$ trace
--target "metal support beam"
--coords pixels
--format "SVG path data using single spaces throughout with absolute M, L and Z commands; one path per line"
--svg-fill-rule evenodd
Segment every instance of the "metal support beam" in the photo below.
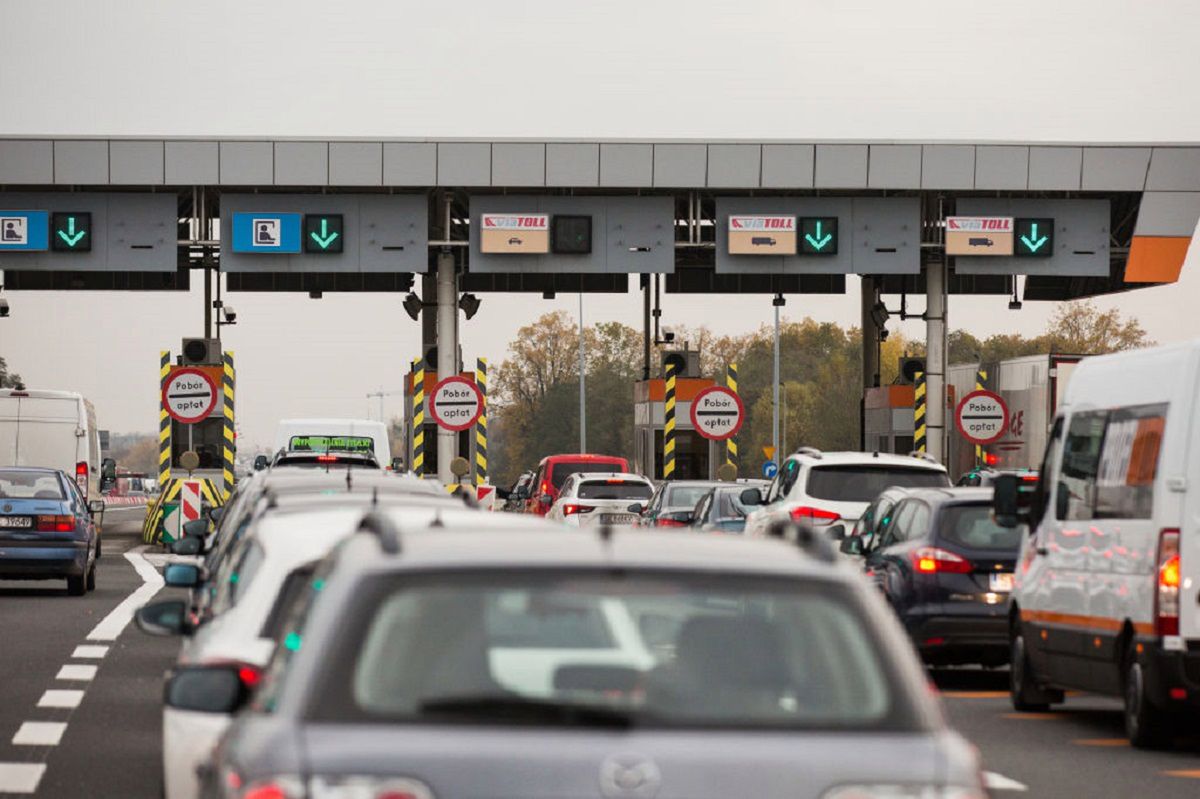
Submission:
M 940 463 L 944 463 L 946 455 L 946 385 L 945 381 L 947 350 L 947 298 L 946 291 L 948 268 L 947 260 L 944 255 L 941 260 L 928 263 L 925 268 L 927 292 L 926 307 L 926 384 L 928 401 L 927 412 L 927 452 Z
M 873 310 L 880 297 L 874 277 L 862 276 L 861 281 L 862 378 L 863 392 L 860 398 L 859 420 L 860 424 L 860 450 L 867 451 L 865 424 L 865 395 L 867 390 L 880 385 L 880 340 L 881 326 L 876 323 Z
M 438 277 L 436 273 L 428 273 L 419 276 L 421 280 L 421 285 L 420 289 L 422 305 L 421 321 L 422 327 L 422 356 L 437 343 L 437 313 L 436 315 Z M 428 367 L 434 367 L 430 363 Z
M 437 255 L 437 369 L 439 381 L 457 373 L 458 316 L 455 265 L 455 260 L 451 251 Z M 445 485 L 457 481 L 450 469 L 452 459 L 456 456 L 457 432 L 439 427 L 437 433 L 438 477 Z M 428 401 L 434 401 L 431 396 Z

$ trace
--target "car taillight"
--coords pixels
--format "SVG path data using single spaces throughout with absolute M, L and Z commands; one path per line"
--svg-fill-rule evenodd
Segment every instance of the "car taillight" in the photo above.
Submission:
M 562 510 L 563 514 L 566 515 L 582 514 L 591 512 L 595 509 L 591 506 L 585 506 L 577 504 L 564 504 Z
M 920 547 L 911 553 L 912 561 L 917 572 L 925 574 L 944 573 L 969 573 L 973 570 L 971 563 L 955 553 L 936 547 Z
M 322 463 L 336 463 L 339 458 L 335 455 L 322 454 L 324 455 L 318 455 L 316 461 Z
M 36 524 L 36 529 L 40 532 L 73 532 L 76 528 L 75 517 L 72 515 L 42 515 L 37 517 Z
M 840 515 L 838 513 L 818 508 L 806 506 L 801 506 L 792 509 L 789 513 L 793 521 L 798 523 L 805 522 L 817 526 L 823 526 L 832 524 L 840 519 Z
M 683 527 L 688 526 L 683 522 L 673 518 L 659 517 L 656 521 L 656 526 L 661 527 Z
M 395 778 L 360 776 L 345 776 L 331 777 L 313 776 L 310 781 L 310 799 L 433 799 L 433 794 L 429 787 L 418 781 L 406 778 Z
M 305 794 L 303 783 L 298 777 L 290 776 L 280 776 L 252 783 L 234 795 L 242 799 L 302 799 Z M 236 790 L 240 786 L 241 781 L 234 772 L 229 772 L 226 776 L 226 783 Z
M 75 469 L 75 479 L 78 486 L 86 501 L 88 497 L 88 481 L 89 471 L 87 462 L 77 462 Z
M 1158 568 L 1157 591 L 1155 597 L 1155 626 L 1157 636 L 1179 635 L 1180 539 L 1180 531 L 1176 529 L 1167 529 L 1160 532 L 1157 561 Z
M 244 687 L 248 689 L 253 689 L 257 687 L 262 680 L 263 672 L 261 668 L 249 665 L 242 665 L 238 670 L 238 676 Z

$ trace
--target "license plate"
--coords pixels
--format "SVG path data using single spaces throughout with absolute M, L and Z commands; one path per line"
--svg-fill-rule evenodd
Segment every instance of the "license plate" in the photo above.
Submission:
M 32 518 L 21 516 L 0 516 L 0 528 L 32 528 Z
M 1013 588 L 1013 573 L 993 573 L 989 575 L 989 586 L 992 591 L 997 592 L 1011 592 Z
M 602 523 L 613 524 L 630 524 L 637 518 L 631 514 L 601 514 L 599 518 Z

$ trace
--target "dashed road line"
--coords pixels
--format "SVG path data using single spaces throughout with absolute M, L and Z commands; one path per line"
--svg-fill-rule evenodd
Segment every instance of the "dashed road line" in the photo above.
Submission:
M 78 645 L 74 650 L 71 656 L 74 659 L 103 659 L 109 651 L 109 647 L 104 645 Z
M 995 772 L 984 772 L 984 779 L 986 788 L 990 791 L 994 790 L 1003 791 L 1025 792 L 1028 791 L 1028 786 L 1015 780 Z
M 81 702 L 84 694 L 84 690 L 58 690 L 52 689 L 44 692 L 36 706 L 43 708 L 58 708 L 75 709 Z
M 97 671 L 98 666 L 89 664 L 84 665 L 74 664 L 68 664 L 62 666 L 56 676 L 57 680 L 82 681 L 89 681 L 93 680 Z
M 111 641 L 116 639 L 132 619 L 135 612 L 159 591 L 163 584 L 162 575 L 140 554 L 146 547 L 140 546 L 134 550 L 124 553 L 124 557 L 130 562 L 143 580 L 143 584 L 128 596 L 102 620 L 87 636 L 88 641 Z
M 0 793 L 33 794 L 36 790 L 42 776 L 46 769 L 46 764 L 18 763 L 0 763 Z
M 66 722 L 41 722 L 25 721 L 11 740 L 14 745 L 35 746 L 58 746 L 67 726 Z

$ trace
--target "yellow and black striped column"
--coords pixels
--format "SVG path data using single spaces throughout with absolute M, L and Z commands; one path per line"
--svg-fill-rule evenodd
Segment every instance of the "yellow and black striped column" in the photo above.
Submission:
M 161 399 L 161 393 L 167 381 L 170 370 L 170 353 L 166 351 L 160 351 L 160 409 L 159 432 L 158 469 L 158 484 L 161 492 L 170 478 L 171 438 L 172 421 Z
M 233 491 L 236 480 L 235 462 L 237 449 L 234 406 L 235 378 L 234 353 L 226 350 L 223 354 L 223 410 L 224 420 L 223 431 L 224 435 L 223 448 L 223 483 L 222 492 L 223 500 L 227 500 Z
M 412 380 L 412 395 L 413 399 L 411 424 L 413 448 L 411 468 L 412 473 L 418 477 L 423 476 L 424 470 L 424 384 L 425 376 L 424 361 L 421 357 L 413 361 Z
M 726 387 L 736 395 L 738 392 L 738 368 L 737 363 L 731 363 L 727 365 L 726 382 Z M 730 436 L 726 441 L 726 461 L 734 466 L 735 468 L 739 466 L 736 436 Z
M 919 371 L 915 376 L 914 407 L 914 448 L 916 452 L 924 454 L 927 450 L 926 412 L 927 406 L 926 383 L 925 373 Z
M 675 471 L 676 399 L 676 380 L 674 364 L 667 363 L 666 368 L 665 387 L 664 422 L 664 444 L 663 479 L 672 479 Z
M 476 470 L 475 481 L 476 485 L 483 485 L 487 483 L 488 475 L 487 447 L 488 427 L 487 388 L 488 379 L 486 358 L 477 358 L 476 384 L 481 396 L 481 410 L 476 429 Z
M 975 390 L 985 390 L 988 377 L 987 371 L 981 365 L 977 370 L 975 384 Z M 982 445 L 975 444 L 975 466 L 979 467 L 984 465 L 984 454 Z

